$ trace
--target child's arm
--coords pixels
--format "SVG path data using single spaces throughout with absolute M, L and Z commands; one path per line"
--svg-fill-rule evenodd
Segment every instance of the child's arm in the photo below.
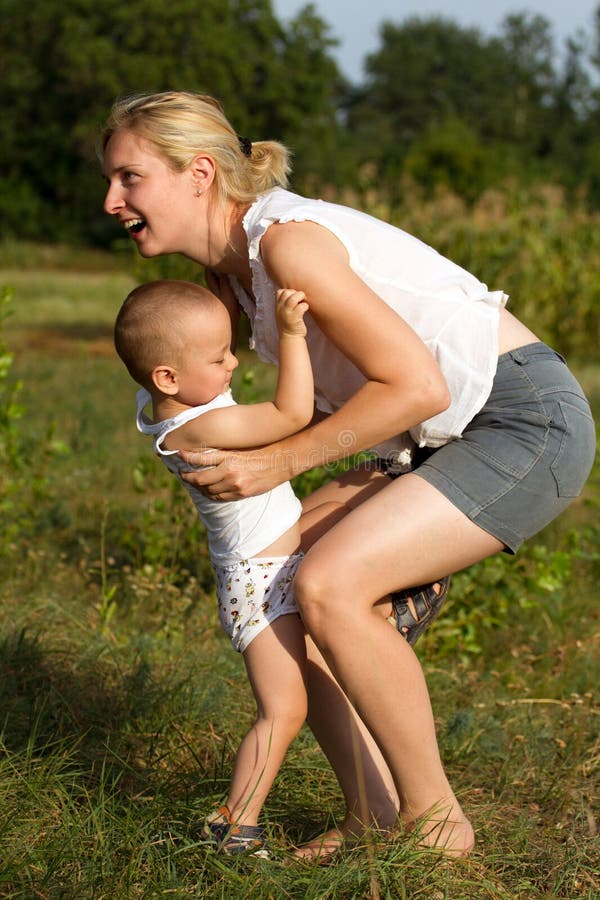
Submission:
M 211 411 L 171 433 L 168 446 L 179 449 L 194 449 L 202 446 L 226 449 L 241 449 L 262 446 L 287 436 L 303 428 L 312 420 L 314 402 L 314 390 L 311 364 L 306 343 L 306 328 L 303 318 L 308 306 L 303 293 L 288 289 L 278 290 L 276 311 L 279 334 L 279 368 L 275 397 L 272 402 L 239 405 Z

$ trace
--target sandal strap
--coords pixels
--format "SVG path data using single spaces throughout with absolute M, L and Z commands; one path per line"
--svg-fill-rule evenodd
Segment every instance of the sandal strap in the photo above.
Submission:
M 232 825 L 221 847 L 222 852 L 234 855 L 240 853 L 249 851 L 257 855 L 261 850 L 268 855 L 268 850 L 266 846 L 266 833 L 264 828 L 260 826 Z
M 227 806 L 222 806 L 207 816 L 202 829 L 202 836 L 216 843 L 221 844 L 232 826 L 230 812 Z
M 396 628 L 412 646 L 416 642 L 425 629 L 430 625 L 439 613 L 446 599 L 450 583 L 450 576 L 446 576 L 431 584 L 405 589 L 392 593 L 391 599 Z M 408 600 L 412 600 L 416 617 L 409 605 Z M 439 584 L 440 588 L 439 593 L 434 589 L 434 584 Z
M 266 843 L 266 832 L 263 826 L 237 825 L 231 821 L 231 813 L 227 806 L 222 806 L 207 817 L 204 823 L 202 831 L 203 836 L 217 844 L 220 852 L 231 855 L 250 851 L 253 855 L 268 857 L 269 853 Z

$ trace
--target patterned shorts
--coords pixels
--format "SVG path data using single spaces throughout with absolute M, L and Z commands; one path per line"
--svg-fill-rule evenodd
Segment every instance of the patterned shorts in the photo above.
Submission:
M 254 638 L 280 616 L 292 613 L 299 613 L 293 594 L 292 583 L 303 553 L 282 557 L 256 557 L 226 566 L 215 566 L 219 614 L 222 626 L 231 639 L 234 650 L 244 652 Z

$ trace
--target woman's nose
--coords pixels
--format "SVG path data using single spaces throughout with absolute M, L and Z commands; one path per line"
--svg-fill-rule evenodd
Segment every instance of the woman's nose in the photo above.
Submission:
M 105 198 L 104 205 L 104 211 L 110 215 L 114 215 L 123 207 L 124 203 L 119 193 L 118 185 L 109 185 Z

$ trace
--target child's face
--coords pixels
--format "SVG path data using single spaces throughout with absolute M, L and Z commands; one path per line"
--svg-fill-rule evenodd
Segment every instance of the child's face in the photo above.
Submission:
M 229 316 L 224 307 L 220 306 L 197 317 L 190 315 L 185 324 L 188 345 L 177 369 L 179 390 L 176 399 L 189 406 L 197 406 L 205 404 L 229 389 L 233 372 L 240 363 L 231 351 L 231 326 Z

